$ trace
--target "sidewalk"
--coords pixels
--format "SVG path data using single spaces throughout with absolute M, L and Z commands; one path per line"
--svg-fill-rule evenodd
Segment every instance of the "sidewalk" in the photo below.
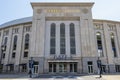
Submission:
M 0 74 L 0 79 L 2 78 L 6 79 L 5 78 L 7 79 L 10 78 L 29 78 L 29 75 L 27 74 Z
M 118 75 L 103 75 L 103 79 L 108 80 L 120 80 L 120 74 L 116 74 Z
M 83 75 L 85 74 L 71 75 L 68 74 L 64 75 L 58 75 L 44 74 L 38 76 L 40 77 L 35 77 L 35 76 L 34 74 L 34 78 L 29 78 L 29 75 L 27 74 L 0 74 L 0 80 L 120 80 L 120 74 L 108 74 L 102 75 L 102 78 L 99 78 L 99 75 Z

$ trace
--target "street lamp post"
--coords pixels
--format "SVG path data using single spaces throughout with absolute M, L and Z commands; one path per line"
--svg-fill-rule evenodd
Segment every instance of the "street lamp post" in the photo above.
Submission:
M 3 55 L 3 51 L 5 51 L 6 47 L 7 46 L 3 45 L 1 47 L 1 53 L 0 64 L 0 68 L 2 69 L 2 61 Z M 3 70 L 1 70 L 1 71 L 2 71 Z

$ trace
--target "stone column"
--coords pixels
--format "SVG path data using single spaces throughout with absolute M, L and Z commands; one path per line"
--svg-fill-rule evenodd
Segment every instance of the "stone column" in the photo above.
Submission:
M 57 66 L 57 73 L 59 73 L 59 63 L 55 63 L 57 64 L 56 68 Z
M 110 65 L 113 65 L 113 57 L 111 43 L 110 38 L 110 34 L 108 30 L 108 26 L 106 22 L 104 22 L 103 25 L 104 36 L 105 42 L 106 52 L 107 64 L 109 65 L 108 68 L 109 70 L 110 68 L 110 73 L 113 67 Z
M 82 69 L 81 58 L 78 63 L 77 61 L 77 69 L 78 67 L 77 71 L 78 73 L 82 73 Z
M 49 71 L 49 65 L 47 61 L 47 59 L 45 59 L 44 64 L 44 73 L 48 73 Z
M 56 23 L 56 54 L 57 56 L 60 55 L 60 25 Z
M 3 71 L 1 72 L 6 72 L 7 70 L 7 66 L 5 65 L 3 65 Z
M 5 66 L 7 64 L 9 64 L 11 56 L 10 55 L 11 44 L 12 38 L 12 28 L 10 28 L 9 31 L 8 38 L 7 45 L 5 53 L 5 57 L 4 62 Z
M 67 73 L 70 73 L 70 63 L 66 63 L 67 65 Z
M 39 73 L 42 74 L 44 73 L 44 65 L 45 63 L 44 58 L 40 57 L 39 62 Z
M 117 53 L 119 58 L 120 58 L 120 52 L 119 54 L 120 50 L 120 25 L 118 24 L 116 24 L 116 35 L 118 42 L 117 41 L 118 49 L 119 52 Z
M 17 40 L 17 47 L 16 54 L 15 58 L 16 56 L 15 61 L 15 68 L 14 66 L 15 72 L 19 72 L 19 67 L 21 56 L 22 52 L 21 54 L 22 50 L 21 52 L 22 48 L 21 46 L 24 44 L 22 44 L 23 38 L 23 25 L 20 25 L 22 26 L 18 26 L 20 27 L 19 30 L 19 35 L 17 35 L 18 39 Z
M 19 72 L 19 65 L 14 65 L 14 72 L 17 73 Z

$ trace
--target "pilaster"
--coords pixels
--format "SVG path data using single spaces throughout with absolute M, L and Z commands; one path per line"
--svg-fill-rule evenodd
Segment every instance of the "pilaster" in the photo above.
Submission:
M 12 28 L 10 28 L 9 31 L 7 44 L 5 55 L 4 63 L 5 65 L 10 63 L 9 62 L 9 61 L 11 57 L 10 56 L 11 43 L 12 39 Z
M 22 44 L 23 46 L 22 40 L 23 42 L 23 25 L 20 25 L 19 28 L 19 32 L 18 36 L 17 47 L 15 59 L 15 68 L 17 73 L 19 70 L 20 58 L 21 58 L 22 50 L 21 52 L 22 48 Z
M 108 62 L 107 60 L 108 64 L 113 64 L 113 57 L 111 45 L 110 36 L 108 29 L 107 23 L 104 22 L 103 25 L 104 29 L 103 27 L 105 41 L 106 52 L 107 58 Z

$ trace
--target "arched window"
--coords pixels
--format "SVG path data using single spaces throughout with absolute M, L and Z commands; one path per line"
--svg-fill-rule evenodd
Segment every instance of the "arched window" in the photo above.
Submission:
M 112 50 L 114 57 L 117 57 L 116 49 L 115 45 L 114 34 L 112 33 L 110 34 L 111 40 Z
M 65 37 L 65 25 L 66 24 L 62 23 L 60 25 L 60 37 Z
M 30 38 L 29 34 L 27 34 L 26 33 L 25 38 L 24 51 L 24 57 L 28 57 L 28 53 L 29 45 L 29 36 Z M 27 51 L 26 52 L 26 50 L 27 50 Z
M 17 35 L 14 36 L 13 46 L 13 50 L 16 50 L 17 44 Z
M 55 53 L 56 49 L 55 51 L 56 42 L 55 38 L 56 34 L 56 27 L 55 23 L 53 23 L 52 22 L 51 27 L 50 31 L 51 29 L 50 34 L 50 54 L 55 54 Z
M 52 23 L 51 26 L 51 34 L 50 32 L 51 36 L 51 37 L 55 37 L 56 31 L 55 33 L 56 27 L 55 23 Z
M 99 56 L 102 57 L 104 56 L 103 51 L 102 42 L 101 33 L 99 32 L 96 33 L 97 41 L 98 53 Z
M 62 23 L 60 25 L 60 54 L 65 54 L 65 25 L 66 24 Z
M 6 51 L 7 45 L 8 37 L 6 37 L 5 36 L 3 45 L 5 49 L 4 51 Z
M 8 38 L 6 36 L 4 40 L 4 45 L 7 45 Z
M 72 23 L 68 26 L 70 26 L 70 53 L 72 54 L 76 54 L 76 50 L 75 39 L 75 28 L 73 23 Z
M 74 24 L 72 22 L 70 25 L 70 37 L 75 37 L 75 31 Z
M 26 34 L 25 37 L 25 49 L 29 49 L 29 34 Z

